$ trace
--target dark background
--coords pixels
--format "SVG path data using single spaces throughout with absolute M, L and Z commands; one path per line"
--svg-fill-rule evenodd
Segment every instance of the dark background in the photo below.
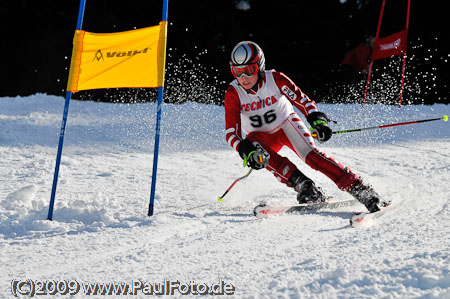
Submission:
M 369 35 L 375 35 L 381 8 L 382 0 L 341 1 L 337 0 L 303 1 L 286 1 L 249 0 L 250 9 L 244 10 L 236 8 L 239 1 L 169 0 L 169 11 L 168 50 L 165 93 L 165 102 L 179 103 L 193 101 L 222 104 L 223 94 L 229 82 L 233 79 L 229 71 L 229 54 L 236 43 L 242 40 L 253 40 L 261 46 L 266 56 L 266 68 L 285 72 L 306 93 L 318 102 L 360 102 L 364 93 L 365 75 L 343 73 L 339 65 L 346 52 L 354 48 Z M 72 40 L 77 21 L 79 0 L 48 0 L 38 1 L 22 0 L 8 1 L 0 0 L 2 76 L 0 96 L 24 96 L 40 92 L 64 97 L 72 48 Z M 404 104 L 414 104 L 449 103 L 449 70 L 450 40 L 447 22 L 448 14 L 444 1 L 413 1 L 411 5 L 404 99 Z M 84 30 L 98 33 L 115 32 L 157 25 L 162 17 L 162 0 L 131 0 L 123 1 L 99 0 L 87 0 L 83 25 Z M 401 56 L 375 61 L 369 102 L 397 103 L 399 96 Z M 73 99 L 128 102 L 156 100 L 155 89 L 107 89 L 81 92 L 74 94 Z M 405 28 L 406 20 L 407 0 L 387 0 L 380 32 L 381 37 L 397 32 Z

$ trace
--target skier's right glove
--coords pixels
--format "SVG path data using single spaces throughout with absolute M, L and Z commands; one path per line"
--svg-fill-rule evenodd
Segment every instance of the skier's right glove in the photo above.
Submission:
M 243 139 L 239 145 L 239 153 L 241 157 L 244 161 L 244 167 L 247 166 L 251 167 L 253 169 L 258 170 L 264 168 L 268 165 L 268 158 L 265 157 L 262 151 L 259 150 L 250 140 L 246 139 Z

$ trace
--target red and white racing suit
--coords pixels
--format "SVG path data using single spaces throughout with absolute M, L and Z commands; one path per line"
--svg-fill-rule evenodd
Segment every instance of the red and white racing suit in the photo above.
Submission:
M 270 157 L 267 169 L 272 172 L 279 181 L 286 183 L 297 167 L 288 159 L 278 154 L 283 146 L 287 146 L 312 168 L 321 172 L 333 180 L 341 190 L 347 190 L 351 188 L 358 177 L 352 170 L 322 152 L 317 148 L 309 131 L 299 116 L 294 110 L 293 105 L 306 117 L 311 113 L 318 111 L 315 102 L 306 95 L 285 74 L 273 70 L 265 71 L 263 77 L 253 89 L 246 90 L 235 80 L 231 82 L 226 92 L 224 103 L 225 109 L 226 137 L 227 141 L 237 152 L 244 133 L 252 143 L 258 142 Z

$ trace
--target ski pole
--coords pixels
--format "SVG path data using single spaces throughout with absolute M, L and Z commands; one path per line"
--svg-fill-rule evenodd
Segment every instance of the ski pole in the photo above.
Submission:
M 251 168 L 248 172 L 248 173 L 241 177 L 235 180 L 231 185 L 225 192 L 222 196 L 218 197 L 218 201 L 221 202 L 223 202 L 224 199 L 223 198 L 233 187 L 237 182 L 249 176 L 250 174 L 253 170 L 253 168 Z
M 377 126 L 362 128 L 353 129 L 347 130 L 333 131 L 333 134 L 340 134 L 352 132 L 357 132 L 367 130 L 377 129 L 391 127 L 405 125 L 420 123 L 434 121 L 439 120 L 443 120 L 446 122 L 448 121 L 448 117 L 449 116 L 445 115 L 443 117 L 437 118 L 428 119 L 412 121 L 404 122 L 400 123 L 396 123 L 385 125 Z M 317 138 L 317 134 L 312 134 L 313 138 Z

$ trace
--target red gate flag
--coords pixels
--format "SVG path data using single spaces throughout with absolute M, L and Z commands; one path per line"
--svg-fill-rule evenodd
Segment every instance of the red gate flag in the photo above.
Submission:
M 375 41 L 372 55 L 372 59 L 375 60 L 382 59 L 387 57 L 403 55 L 406 53 L 407 45 L 407 38 L 408 30 L 406 29 L 396 33 L 383 38 L 380 38 Z

